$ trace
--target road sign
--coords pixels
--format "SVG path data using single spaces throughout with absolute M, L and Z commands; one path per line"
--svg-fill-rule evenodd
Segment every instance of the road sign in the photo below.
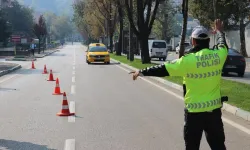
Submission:
M 12 35 L 11 37 L 11 41 L 15 43 L 20 43 L 21 41 L 21 36 L 19 35 Z

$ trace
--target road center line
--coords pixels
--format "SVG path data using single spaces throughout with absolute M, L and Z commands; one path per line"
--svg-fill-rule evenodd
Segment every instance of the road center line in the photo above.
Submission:
M 74 101 L 70 101 L 69 107 L 70 111 L 70 113 L 75 113 L 75 102 Z M 73 123 L 75 122 L 75 116 L 69 116 L 68 118 L 68 122 Z
M 75 90 L 75 85 L 72 85 L 71 88 L 71 94 L 75 94 L 76 93 Z
M 73 66 L 73 70 L 75 70 L 75 66 Z
M 75 150 L 75 139 L 68 139 L 65 141 L 65 145 L 64 150 Z
M 75 83 L 75 76 L 72 77 L 72 82 Z
M 230 125 L 250 135 L 250 130 L 247 128 L 231 120 L 224 117 L 222 117 L 223 122 L 225 122 Z M 183 97 L 169 90 L 168 90 L 165 88 L 155 83 L 154 83 L 147 79 L 142 77 L 138 77 L 141 79 L 153 85 L 166 92 L 170 94 L 183 101 L 184 101 Z M 122 67 L 118 65 L 115 65 L 119 68 L 127 72 L 131 72 L 129 70 Z
M 75 75 L 75 71 L 74 72 L 73 70 L 72 75 Z

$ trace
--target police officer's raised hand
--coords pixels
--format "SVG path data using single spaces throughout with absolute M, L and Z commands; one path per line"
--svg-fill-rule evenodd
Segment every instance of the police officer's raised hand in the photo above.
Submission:
M 140 72 L 138 71 L 133 71 L 128 74 L 131 74 L 133 75 L 133 80 L 135 80 L 140 76 Z
M 222 32 L 223 30 L 223 23 L 220 19 L 216 19 L 215 22 L 215 31 L 219 31 Z

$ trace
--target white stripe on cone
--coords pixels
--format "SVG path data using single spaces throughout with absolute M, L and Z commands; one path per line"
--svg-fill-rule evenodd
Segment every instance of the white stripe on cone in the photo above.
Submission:
M 63 104 L 62 109 L 69 109 L 68 105 L 64 105 Z

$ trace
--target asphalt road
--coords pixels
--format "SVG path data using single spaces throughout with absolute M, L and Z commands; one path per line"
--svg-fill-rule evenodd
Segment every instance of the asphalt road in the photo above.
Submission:
M 140 79 L 136 82 L 131 80 L 126 68 L 122 68 L 119 64 L 112 63 L 109 65 L 97 64 L 87 65 L 85 62 L 85 48 L 79 44 L 74 45 L 68 45 L 62 50 L 35 62 L 36 70 L 30 70 L 30 62 L 27 62 L 22 69 L 6 76 L 0 78 L 0 149 L 27 150 L 44 150 L 48 149 L 65 150 L 167 150 L 184 150 L 183 132 L 183 101 L 180 100 L 182 93 L 174 90 L 150 80 L 144 80 Z M 250 150 L 250 123 L 224 112 L 226 143 L 228 150 Z M 76 117 L 59 117 L 55 114 L 61 110 L 62 96 L 58 96 L 52 95 L 55 86 L 55 82 L 47 82 L 48 75 L 41 74 L 45 63 L 48 69 L 53 69 L 55 78 L 59 76 L 61 90 L 66 92 L 71 111 L 76 113 Z M 201 150 L 210 150 L 204 136 L 201 145 Z
M 239 82 L 244 83 L 250 84 L 250 71 L 249 60 L 250 59 L 246 58 L 247 64 L 246 71 L 245 69 L 245 74 L 243 78 L 242 77 L 238 77 L 236 73 L 230 73 L 226 76 L 222 77 L 225 79 Z M 178 59 L 179 55 L 174 52 L 169 52 L 168 56 L 166 61 L 171 61 L 175 59 Z M 152 59 L 152 62 L 157 64 L 161 64 L 165 62 L 164 61 L 157 59 Z M 141 59 L 141 56 L 137 56 L 139 55 L 135 56 L 135 58 Z

